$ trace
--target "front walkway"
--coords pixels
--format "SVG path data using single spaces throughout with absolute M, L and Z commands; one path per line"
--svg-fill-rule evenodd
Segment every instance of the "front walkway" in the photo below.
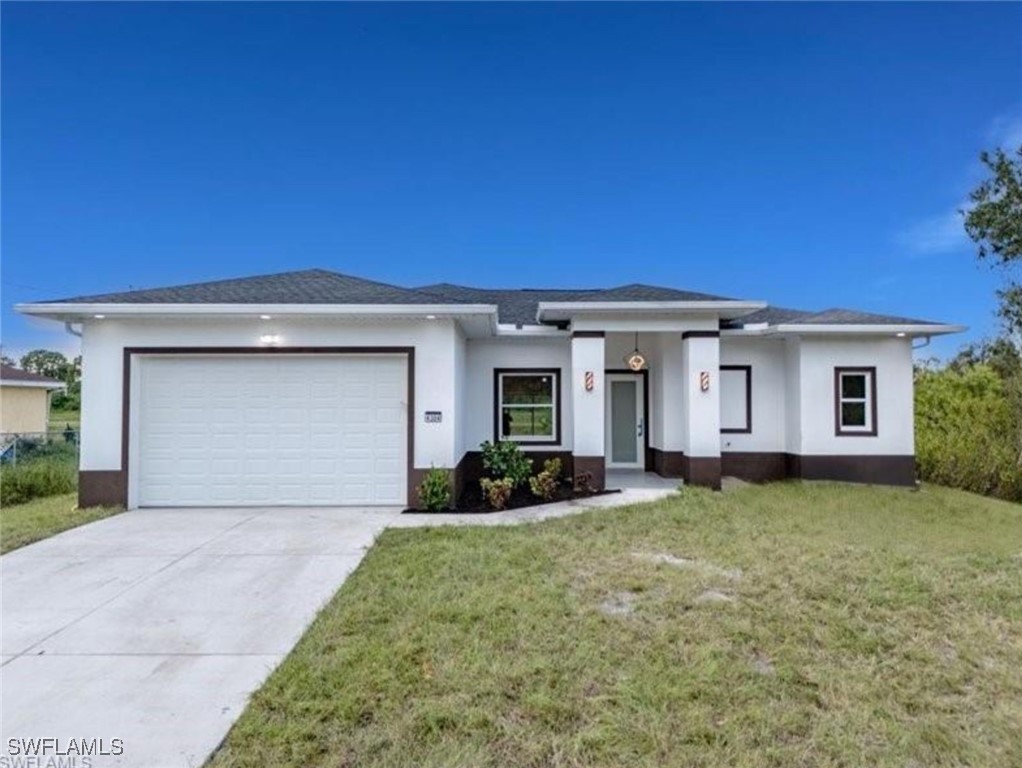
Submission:
M 0 557 L 2 594 L 0 764 L 8 753 L 8 739 L 51 737 L 66 742 L 71 739 L 123 739 L 123 756 L 92 758 L 91 766 L 198 766 L 216 748 L 253 693 L 290 650 L 319 611 L 359 563 L 378 534 L 387 527 L 411 527 L 441 524 L 518 524 L 662 497 L 674 489 L 641 487 L 636 476 L 622 493 L 492 515 L 402 515 L 396 509 L 190 509 L 133 511 L 74 529 Z

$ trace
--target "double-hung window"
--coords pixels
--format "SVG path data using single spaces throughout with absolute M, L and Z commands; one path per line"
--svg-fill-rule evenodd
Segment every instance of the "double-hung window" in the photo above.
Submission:
M 559 371 L 551 369 L 496 369 L 495 374 L 495 432 L 497 440 L 509 440 L 525 443 L 540 443 L 555 444 L 560 442 L 560 392 Z
M 877 430 L 876 370 L 872 367 L 835 368 L 835 435 L 840 436 L 876 436 Z

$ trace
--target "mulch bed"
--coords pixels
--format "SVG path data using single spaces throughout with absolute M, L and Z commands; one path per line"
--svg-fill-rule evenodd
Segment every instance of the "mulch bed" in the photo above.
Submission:
M 513 491 L 506 508 L 502 510 L 493 510 L 486 501 L 478 484 L 473 487 L 465 490 L 454 508 L 443 510 L 439 512 L 418 508 L 404 509 L 403 514 L 490 514 L 545 504 L 619 493 L 617 489 L 585 493 L 577 492 L 568 484 L 561 485 L 552 499 L 542 499 L 534 495 L 526 485 Z

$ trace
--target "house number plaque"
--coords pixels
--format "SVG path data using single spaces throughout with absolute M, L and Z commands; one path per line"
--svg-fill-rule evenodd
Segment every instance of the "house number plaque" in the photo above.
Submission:
M 442 411 L 425 411 L 425 423 L 442 423 Z

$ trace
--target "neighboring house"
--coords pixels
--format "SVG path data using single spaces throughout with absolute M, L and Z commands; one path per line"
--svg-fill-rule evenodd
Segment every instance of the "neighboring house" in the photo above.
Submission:
M 485 440 L 513 439 L 538 460 L 556 454 L 572 474 L 587 472 L 602 487 L 607 469 L 647 470 L 717 489 L 724 474 L 755 480 L 801 477 L 907 485 L 914 484 L 912 341 L 962 330 L 957 326 L 843 310 L 804 312 L 669 288 L 633 284 L 605 290 L 487 290 L 444 284 L 408 289 L 315 269 L 290 273 L 21 305 L 19 311 L 81 327 L 83 361 L 80 502 L 135 506 L 398 505 L 415 502 L 415 487 L 431 466 L 452 468 L 458 488 L 482 473 L 478 445 Z
M 15 434 L 46 433 L 48 426 L 50 395 L 53 391 L 66 387 L 62 382 L 16 368 L 4 365 L 0 369 L 0 438 Z

